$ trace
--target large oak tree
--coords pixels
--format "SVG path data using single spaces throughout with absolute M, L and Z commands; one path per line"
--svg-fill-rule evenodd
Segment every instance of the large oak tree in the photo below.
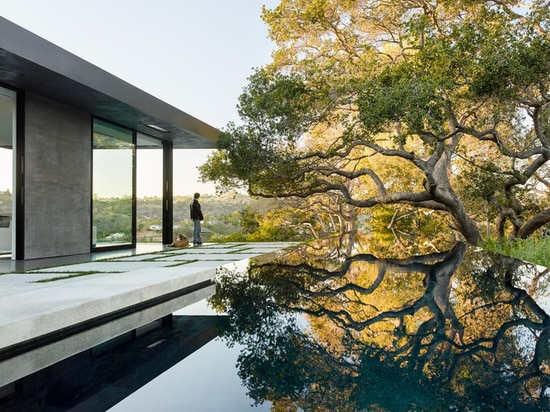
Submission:
M 550 179 L 548 164 L 550 157 L 550 16 L 548 0 L 515 1 L 447 0 L 282 0 L 274 10 L 263 9 L 263 18 L 277 47 L 271 64 L 255 71 L 238 102 L 242 125 L 229 124 L 219 141 L 219 148 L 201 169 L 203 179 L 216 181 L 221 188 L 244 184 L 252 195 L 271 197 L 306 197 L 329 192 L 338 194 L 345 203 L 357 208 L 393 205 L 438 211 L 448 216 L 448 225 L 471 244 L 479 243 L 484 224 L 490 224 L 500 236 L 527 237 L 550 221 L 548 195 Z

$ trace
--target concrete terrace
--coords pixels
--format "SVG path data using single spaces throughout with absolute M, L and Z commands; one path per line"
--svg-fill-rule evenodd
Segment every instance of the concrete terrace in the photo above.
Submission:
M 241 268 L 247 259 L 281 250 L 293 243 L 243 243 L 209 244 L 181 249 L 168 248 L 161 245 L 142 245 L 132 252 L 124 251 L 93 254 L 86 259 L 78 262 L 66 263 L 63 259 L 26 262 L 25 269 L 13 267 L 18 262 L 0 261 L 0 366 L 1 370 L 0 387 L 73 354 L 78 350 L 85 350 L 122 334 L 169 315 L 180 308 L 200 300 L 214 293 L 213 280 L 219 267 Z M 56 345 L 54 356 L 48 347 L 65 338 L 65 345 Z

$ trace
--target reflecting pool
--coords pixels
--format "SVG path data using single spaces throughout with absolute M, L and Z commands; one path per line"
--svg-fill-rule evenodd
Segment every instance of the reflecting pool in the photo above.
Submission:
M 101 373 L 96 375 L 98 391 L 88 401 L 115 393 L 106 372 L 115 363 L 139 364 L 140 368 L 130 369 L 118 382 L 125 381 L 128 392 L 111 410 L 116 412 L 145 410 L 222 411 L 262 410 L 290 411 L 550 411 L 550 328 L 549 269 L 471 248 L 460 242 L 447 251 L 410 256 L 334 239 L 300 246 L 249 260 L 239 268 L 219 268 L 215 292 L 209 298 L 174 313 L 173 322 L 149 335 L 147 345 L 128 344 L 111 351 L 114 356 L 97 368 Z M 146 357 L 146 350 L 158 352 L 157 357 Z
M 239 345 L 243 348 L 238 358 L 238 373 L 252 398 L 258 403 L 268 400 L 279 410 L 342 411 L 499 410 L 549 410 L 550 358 L 549 338 L 550 334 L 548 269 L 501 256 L 487 254 L 458 243 L 448 251 L 415 256 L 376 256 L 363 247 L 337 247 L 328 241 L 323 244 L 303 245 L 273 260 L 254 259 L 245 273 L 219 273 L 216 295 L 209 300 L 214 307 L 228 313 L 218 333 L 230 345 Z
M 228 347 L 221 338 L 214 338 L 197 350 L 193 352 L 151 381 L 111 408 L 109 412 L 139 412 L 162 411 L 242 411 L 246 410 L 263 411 L 269 411 L 271 403 L 267 402 L 256 406 L 252 406 L 253 402 L 247 395 L 246 390 L 237 374 L 236 361 L 241 349 L 239 346 Z M 212 310 L 205 300 L 174 313 L 175 317 L 187 317 L 204 318 L 212 315 Z

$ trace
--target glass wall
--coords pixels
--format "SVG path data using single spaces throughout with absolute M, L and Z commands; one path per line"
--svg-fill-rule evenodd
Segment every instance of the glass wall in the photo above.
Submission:
M 163 239 L 163 167 L 163 146 L 161 141 L 149 136 L 137 132 L 137 199 L 136 203 L 137 211 L 137 228 L 136 239 L 138 243 L 162 243 Z
M 12 245 L 14 245 L 15 232 L 14 227 L 15 220 L 14 207 L 14 176 L 13 172 L 14 166 L 13 156 L 15 143 L 15 92 L 0 87 L 0 257 L 6 257 L 8 258 L 12 256 Z
M 92 191 L 93 195 L 92 210 L 93 216 L 92 223 L 92 248 L 127 246 L 135 245 L 135 232 L 134 228 L 135 216 L 135 141 L 133 131 L 101 120 L 95 119 L 93 125 L 93 176 Z

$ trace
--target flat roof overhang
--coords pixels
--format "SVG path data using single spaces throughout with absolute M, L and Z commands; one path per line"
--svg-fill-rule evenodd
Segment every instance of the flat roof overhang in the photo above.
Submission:
M 111 121 L 173 144 L 175 148 L 215 148 L 219 133 L 217 129 L 143 91 L 113 75 L 42 38 L 0 16 L 0 82 L 6 86 L 30 92 L 90 113 L 95 116 Z M 165 130 L 164 132 L 148 126 L 153 125 Z

